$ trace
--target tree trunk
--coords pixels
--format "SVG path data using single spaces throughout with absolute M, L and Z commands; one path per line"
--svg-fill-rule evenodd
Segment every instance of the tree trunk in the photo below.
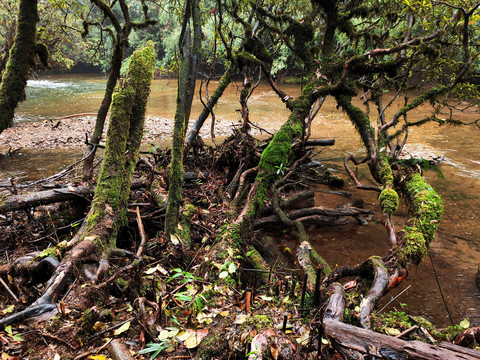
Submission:
M 37 6 L 37 0 L 21 0 L 20 5 L 16 33 L 14 42 L 2 79 L 0 90 L 0 132 L 13 125 L 14 112 L 19 102 L 25 99 L 25 89 L 29 73 L 30 67 L 34 62 L 36 44 L 35 40 L 36 36 L 36 22 L 38 21 Z
M 223 94 L 223 93 L 230 83 L 231 81 L 231 76 L 236 67 L 231 63 L 220 80 L 213 94 L 210 98 L 192 127 L 188 135 L 186 140 L 186 144 L 187 148 L 192 146 L 201 128 L 219 99 Z
M 116 84 L 119 77 L 124 54 L 124 44 L 122 40 L 122 36 L 118 34 L 111 58 L 111 65 L 104 96 L 100 107 L 98 111 L 94 130 L 90 138 L 88 147 L 86 152 L 89 156 L 85 158 L 83 168 L 83 179 L 88 180 L 92 179 L 93 169 L 93 164 L 96 151 L 96 147 L 100 142 L 103 133 L 106 117 L 112 101 L 112 95 Z
M 187 24 L 183 46 L 183 57 L 177 91 L 177 105 L 174 122 L 174 127 L 172 149 L 172 158 L 170 166 L 168 200 L 165 223 L 165 231 L 167 235 L 177 232 L 177 227 L 182 196 L 183 176 L 183 158 L 186 128 L 187 128 L 195 89 L 195 77 L 197 65 L 197 60 L 200 52 L 201 38 L 201 29 L 199 1 L 188 1 L 187 5 L 192 7 L 192 14 L 194 34 L 193 44 L 191 44 L 190 36 L 190 19 L 185 19 Z

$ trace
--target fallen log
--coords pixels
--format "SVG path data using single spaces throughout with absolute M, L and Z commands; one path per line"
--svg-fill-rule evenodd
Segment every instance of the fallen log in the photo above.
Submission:
M 469 360 L 480 359 L 480 352 L 465 348 L 449 343 L 443 343 L 438 346 L 418 341 L 407 341 L 394 337 L 378 333 L 371 330 L 361 328 L 346 324 L 341 322 L 344 313 L 345 303 L 343 287 L 337 283 L 333 283 L 331 289 L 331 294 L 325 309 L 323 321 L 323 334 L 333 340 L 333 346 L 343 353 L 349 349 L 356 355 L 352 358 L 358 358 L 358 353 L 382 359 L 395 360 L 413 359 L 422 360 Z
M 53 204 L 51 203 L 62 202 L 78 198 L 88 201 L 93 195 L 95 188 L 86 186 L 78 186 L 76 187 L 65 187 L 42 191 L 34 192 L 18 195 L 12 195 L 0 202 L 0 214 L 12 211 L 21 210 L 42 205 Z M 186 172 L 184 175 L 184 181 L 192 181 L 205 178 L 209 176 L 209 172 Z M 131 189 L 137 189 L 147 186 L 142 180 L 134 180 L 132 183 Z
M 6 198 L 0 207 L 0 213 L 24 209 L 57 202 L 61 202 L 74 199 L 75 198 L 80 198 L 85 199 L 93 194 L 93 189 L 87 186 L 79 186 L 74 188 L 62 188 L 37 192 L 24 194 L 25 195 L 14 195 Z
M 349 207 L 333 209 L 327 209 L 319 207 L 311 207 L 292 211 L 284 213 L 291 220 L 301 219 L 304 220 L 308 220 L 308 218 L 316 217 L 318 221 L 323 221 L 327 224 L 332 224 L 333 219 L 340 217 L 350 216 L 355 217 L 362 214 L 368 215 L 372 215 L 374 212 L 370 210 L 361 209 L 353 207 Z M 253 230 L 257 230 L 269 226 L 276 226 L 283 224 L 280 218 L 275 215 L 270 216 L 255 220 L 253 226 Z
M 71 187 L 58 188 L 19 195 L 14 195 L 10 196 L 3 201 L 0 206 L 0 214 L 12 211 L 22 210 L 28 208 L 60 202 L 68 201 L 77 198 L 87 202 L 93 195 L 95 188 L 86 186 Z M 131 189 L 136 189 L 146 186 L 143 182 L 139 180 L 132 182 Z
M 337 342 L 343 347 L 347 348 L 382 359 L 407 359 L 430 360 L 469 360 L 480 359 L 480 352 L 463 348 L 452 344 L 447 347 L 431 345 L 418 341 L 406 341 L 369 330 L 363 329 L 330 319 L 324 319 L 323 324 L 324 334 Z

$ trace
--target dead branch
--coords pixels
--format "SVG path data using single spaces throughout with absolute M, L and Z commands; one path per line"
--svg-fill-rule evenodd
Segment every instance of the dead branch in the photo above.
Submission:
M 294 220 L 302 218 L 302 221 L 305 221 L 316 216 L 328 225 L 334 223 L 337 218 L 341 217 L 350 216 L 354 217 L 358 215 L 371 215 L 375 213 L 370 210 L 361 209 L 353 207 L 349 207 L 333 209 L 327 209 L 320 207 L 313 207 L 291 211 L 285 214 L 290 220 Z M 275 226 L 282 223 L 278 216 L 273 215 L 264 218 L 255 220 L 253 224 L 253 229 L 256 230 L 269 226 Z

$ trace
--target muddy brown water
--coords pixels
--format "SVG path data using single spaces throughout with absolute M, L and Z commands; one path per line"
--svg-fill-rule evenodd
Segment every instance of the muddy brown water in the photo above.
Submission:
M 440 127 L 434 124 L 411 130 L 408 142 L 415 148 L 429 147 L 427 151 L 434 151 L 446 157 L 440 167 L 447 180 L 442 180 L 432 171 L 427 172 L 427 178 L 444 200 L 445 214 L 431 252 L 434 265 L 447 306 L 455 323 L 467 317 L 474 324 L 480 324 L 480 294 L 475 285 L 475 273 L 480 260 L 480 223 L 478 219 L 480 212 L 480 147 L 478 143 L 480 129 L 473 127 Z M 33 121 L 78 113 L 95 112 L 101 102 L 105 81 L 104 77 L 88 75 L 58 75 L 42 77 L 29 82 L 26 101 L 18 109 L 18 121 Z M 374 223 L 363 227 L 352 223 L 341 227 L 315 229 L 310 233 L 313 244 L 332 266 L 345 264 L 352 265 L 374 254 L 382 255 L 387 249 L 386 232 L 382 225 Z M 449 316 L 441 296 L 430 258 L 427 257 L 419 267 L 412 267 L 408 278 L 396 289 L 385 296 L 384 304 L 411 284 L 408 290 L 390 304 L 389 308 L 401 309 L 401 304 L 407 304 L 406 310 L 413 315 L 422 315 L 442 326 L 450 325 Z M 361 157 L 364 151 L 352 126 L 344 114 L 337 109 L 333 101 L 327 100 L 312 127 L 312 138 L 326 139 L 335 138 L 336 146 L 323 149 L 317 158 L 346 178 L 340 161 L 347 152 Z M 0 183 L 12 176 L 29 180 L 53 174 L 79 157 L 78 151 L 25 150 L 15 156 L 0 159 Z M 261 84 L 249 101 L 250 115 L 253 122 L 266 129 L 278 129 L 289 113 L 267 84 Z M 174 80 L 154 80 L 148 108 L 149 115 L 173 119 L 175 105 L 176 85 Z M 217 121 L 230 125 L 239 123 L 237 84 L 232 84 L 215 109 Z M 322 192 L 326 187 L 319 187 L 316 199 L 318 205 L 333 206 L 337 203 L 349 201 L 342 197 Z M 352 191 L 352 198 L 363 198 L 368 206 L 378 209 L 376 194 L 356 191 L 349 184 L 346 190 Z M 294 249 L 294 237 L 285 234 L 277 236 L 279 242 Z M 408 116 L 410 121 L 430 115 L 430 109 L 423 108 Z M 283 89 L 294 97 L 300 93 L 299 85 L 282 85 Z M 454 114 L 459 118 L 472 121 L 479 113 L 471 111 L 466 114 Z M 406 210 L 401 208 L 394 221 L 400 224 L 406 220 Z M 366 169 L 359 168 L 360 180 L 367 183 L 371 182 Z M 202 106 L 197 100 L 192 112 L 192 119 L 201 111 Z M 216 83 L 212 81 L 210 88 L 210 95 Z M 396 104 L 387 116 L 400 106 Z

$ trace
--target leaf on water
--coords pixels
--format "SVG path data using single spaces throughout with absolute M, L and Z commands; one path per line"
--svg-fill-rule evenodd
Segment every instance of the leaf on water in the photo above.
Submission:
M 131 322 L 129 321 L 127 322 L 114 331 L 114 335 L 119 335 L 128 330 L 130 326 Z

